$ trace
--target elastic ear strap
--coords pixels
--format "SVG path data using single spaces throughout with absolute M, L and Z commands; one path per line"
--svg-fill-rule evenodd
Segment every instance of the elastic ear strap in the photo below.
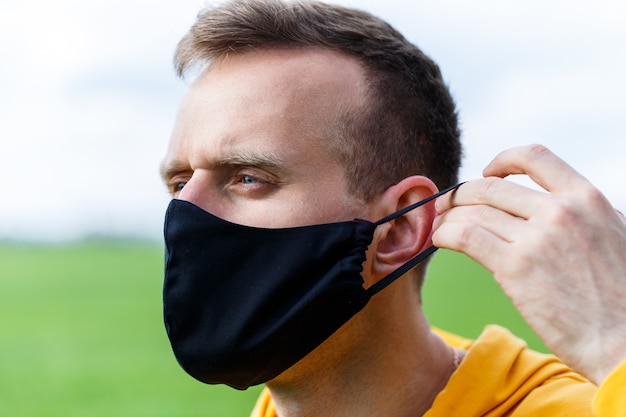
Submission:
M 432 246 L 427 249 L 410 260 L 377 282 L 366 290 L 371 297 L 383 289 L 391 283 L 417 265 L 435 252 L 439 248 Z M 406 207 L 379 220 L 375 223 L 377 226 L 392 220 L 405 214 L 410 211 L 427 203 L 461 186 L 465 182 L 462 182 L 445 189 L 433 195 L 411 205 Z
M 404 208 L 385 217 L 375 222 L 375 225 L 379 225 L 385 223 L 403 215 L 410 211 L 427 203 L 461 186 L 465 182 L 462 182 L 447 188 L 431 196 L 424 199 Z
M 439 248 L 432 246 L 427 249 L 416 256 L 386 276 L 370 287 L 366 290 L 371 297 L 380 291 L 421 262 L 436 251 Z

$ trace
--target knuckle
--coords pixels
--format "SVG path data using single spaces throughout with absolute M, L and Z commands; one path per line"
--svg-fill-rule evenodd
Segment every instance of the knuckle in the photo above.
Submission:
M 592 186 L 588 186 L 580 190 L 579 191 L 581 198 L 581 205 L 592 208 L 597 208 L 602 207 L 608 204 L 606 199 L 604 195 L 596 188 Z
M 554 196 L 544 208 L 545 215 L 548 221 L 553 223 L 558 226 L 567 227 L 571 226 L 594 214 L 601 215 L 606 212 L 612 210 L 612 208 L 602 193 L 591 185 L 586 187 L 580 188 L 574 193 L 560 196 Z
M 488 200 L 489 196 L 498 194 L 500 187 L 502 183 L 502 179 L 494 177 L 489 177 L 481 180 L 481 186 L 478 190 L 478 194 L 479 200 L 483 202 Z
M 527 156 L 529 160 L 540 159 L 544 157 L 547 154 L 551 153 L 549 149 L 545 146 L 540 144 L 533 144 L 528 146 Z
M 493 209 L 489 206 L 485 205 L 483 205 L 475 207 L 472 221 L 473 220 L 477 222 L 483 222 L 481 223 L 489 222 L 492 217 L 493 213 Z
M 544 212 L 549 223 L 559 226 L 566 227 L 575 223 L 578 217 L 578 207 L 571 200 L 563 198 L 558 198 L 553 200 L 549 206 L 545 208 Z
M 459 228 L 457 236 L 457 244 L 459 249 L 463 250 L 467 250 L 471 245 L 474 240 L 475 232 L 474 227 L 468 224 L 463 224 Z
M 458 223 L 449 223 L 441 225 L 432 236 L 433 242 L 436 246 L 461 251 L 467 250 L 472 239 L 473 233 L 470 226 L 466 223 Z

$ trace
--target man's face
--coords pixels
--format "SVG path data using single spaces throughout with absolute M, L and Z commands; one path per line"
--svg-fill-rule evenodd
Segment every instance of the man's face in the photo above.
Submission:
M 357 61 L 336 53 L 314 49 L 295 51 L 262 51 L 230 56 L 215 63 L 191 85 L 181 104 L 168 151 L 162 165 L 163 178 L 174 197 L 191 202 L 221 218 L 237 223 L 260 227 L 285 227 L 351 219 L 357 216 L 366 217 L 367 213 L 357 198 L 348 193 L 344 167 L 340 166 L 332 145 L 337 135 L 340 115 L 362 105 L 365 88 L 364 75 Z

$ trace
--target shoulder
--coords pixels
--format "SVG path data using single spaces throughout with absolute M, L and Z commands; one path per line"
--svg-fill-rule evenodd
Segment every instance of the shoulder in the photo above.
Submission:
M 528 348 L 525 342 L 504 328 L 497 326 L 488 326 L 477 340 L 473 341 L 444 332 L 436 331 L 442 338 L 452 346 L 468 350 L 464 360 L 450 379 L 448 385 L 436 399 L 427 417 L 450 415 L 486 416 L 492 417 L 501 416 L 529 417 L 534 416 L 594 416 L 591 408 L 592 400 L 597 388 L 584 378 L 567 367 L 554 356 L 534 351 Z

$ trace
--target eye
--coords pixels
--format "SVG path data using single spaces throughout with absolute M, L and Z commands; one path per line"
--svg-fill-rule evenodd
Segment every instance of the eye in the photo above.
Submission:
M 187 181 L 175 180 L 177 181 L 171 181 L 168 187 L 170 195 L 174 198 L 178 198 L 178 196 L 183 189 L 187 183 Z
M 229 185 L 229 190 L 235 194 L 236 194 L 253 198 L 259 198 L 269 192 L 275 190 L 278 185 L 277 181 L 270 174 L 254 169 L 245 169 L 246 172 L 236 172 L 231 178 Z
M 252 176 L 248 175 L 242 175 L 240 179 L 241 183 L 244 184 L 254 184 L 259 182 L 260 181 L 256 178 Z

